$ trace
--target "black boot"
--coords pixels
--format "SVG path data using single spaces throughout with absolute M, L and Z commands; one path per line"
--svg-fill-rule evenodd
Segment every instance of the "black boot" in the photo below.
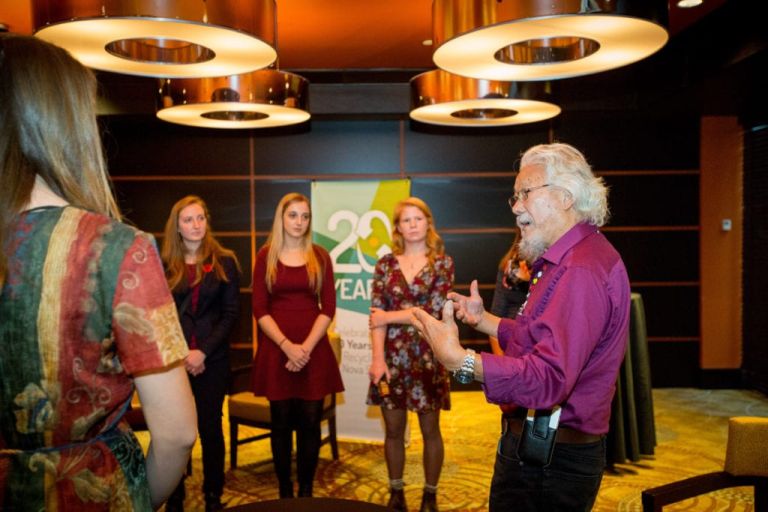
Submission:
M 306 483 L 299 482 L 298 497 L 312 497 L 313 489 L 312 482 Z
M 166 502 L 165 507 L 165 512 L 184 512 L 184 506 L 185 494 L 184 477 L 181 481 Z
M 403 489 L 390 489 L 390 497 L 387 506 L 389 509 L 400 512 L 407 512 L 406 500 Z
M 279 498 L 281 499 L 294 498 L 293 489 L 293 484 L 290 480 L 286 482 L 279 482 Z
M 221 496 L 217 494 L 209 492 L 210 493 L 205 493 L 204 500 L 205 498 L 205 512 L 218 512 L 224 508 L 221 502 Z
M 423 494 L 422 500 L 420 508 L 420 512 L 439 512 L 436 503 L 436 493 L 425 490 Z

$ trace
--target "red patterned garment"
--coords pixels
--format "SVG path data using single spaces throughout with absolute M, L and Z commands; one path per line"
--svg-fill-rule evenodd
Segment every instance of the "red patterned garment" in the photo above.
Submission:
M 152 237 L 104 216 L 73 207 L 42 207 L 22 213 L 9 239 L 9 270 L 0 297 L 0 510 L 58 510 L 62 511 L 151 510 L 143 451 L 122 416 L 134 390 L 132 374 L 163 368 L 186 357 L 187 348 Z
M 390 373 L 390 394 L 386 397 L 379 396 L 378 387 L 370 384 L 367 401 L 367 405 L 381 405 L 388 409 L 406 409 L 418 412 L 425 412 L 437 409 L 450 410 L 450 384 L 448 372 L 436 359 L 429 345 L 418 333 L 414 327 L 400 324 L 388 324 L 384 350 L 385 360 Z M 437 318 L 441 318 L 442 309 L 448 292 L 452 289 L 454 276 L 453 259 L 447 255 L 437 257 L 433 265 L 427 265 L 416 275 L 409 286 L 393 253 L 379 258 L 374 271 L 371 306 L 389 311 L 419 307 Z

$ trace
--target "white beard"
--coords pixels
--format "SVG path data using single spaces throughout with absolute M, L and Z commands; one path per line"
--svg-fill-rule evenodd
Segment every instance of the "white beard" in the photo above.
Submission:
M 532 263 L 542 256 L 544 252 L 548 249 L 548 244 L 540 239 L 522 239 L 519 244 L 519 255 L 527 261 Z

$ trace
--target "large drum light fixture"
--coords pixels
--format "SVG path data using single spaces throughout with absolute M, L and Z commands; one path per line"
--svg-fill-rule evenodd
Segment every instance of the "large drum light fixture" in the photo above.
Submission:
M 165 77 L 189 77 L 222 76 L 244 73 L 269 66 L 276 58 L 275 41 L 275 0 L 52 0 L 33 0 L 33 19 L 37 36 L 65 48 L 85 65 L 96 69 L 134 75 Z
M 517 125 L 541 121 L 557 116 L 561 110 L 557 105 L 544 101 L 547 96 L 544 83 L 503 82 L 473 79 L 454 75 L 441 70 L 433 70 L 418 75 L 411 79 L 411 118 L 424 123 L 447 126 L 482 127 Z
M 308 104 L 308 81 L 299 75 L 269 69 L 245 74 L 225 77 L 192 79 L 160 79 L 159 84 L 157 117 L 167 122 L 199 127 L 232 129 L 243 128 L 268 128 L 300 123 L 309 119 Z
M 586 13 L 583 4 L 593 4 L 589 1 L 569 0 L 433 0 L 433 36 L 436 48 L 432 58 L 438 67 L 452 73 L 480 79 L 510 81 L 541 81 L 587 75 L 620 67 L 641 60 L 662 48 L 668 40 L 668 33 L 662 26 L 642 18 L 614 13 Z M 595 2 L 595 4 L 611 6 L 622 2 Z

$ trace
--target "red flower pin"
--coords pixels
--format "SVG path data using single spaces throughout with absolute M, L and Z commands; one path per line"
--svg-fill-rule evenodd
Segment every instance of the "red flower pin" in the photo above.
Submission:
M 202 267 L 202 269 L 204 273 L 208 273 L 212 271 L 212 267 L 213 268 L 211 263 L 207 263 L 209 264 L 204 264 Z

